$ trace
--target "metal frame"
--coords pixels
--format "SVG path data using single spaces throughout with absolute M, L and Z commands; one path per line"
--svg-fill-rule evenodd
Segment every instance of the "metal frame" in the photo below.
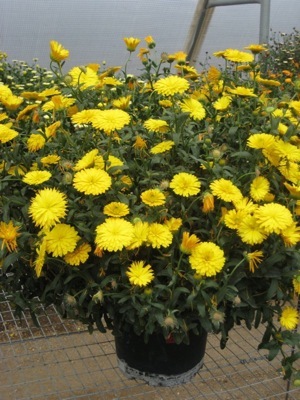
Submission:
M 194 62 L 198 55 L 202 45 L 206 32 L 208 26 L 213 13 L 214 8 L 220 6 L 240 5 L 247 4 L 252 4 L 256 3 L 260 4 L 260 20 L 259 43 L 263 44 L 267 44 L 269 39 L 270 19 L 270 0 L 199 0 L 196 9 L 188 38 L 186 47 L 187 59 L 192 63 Z

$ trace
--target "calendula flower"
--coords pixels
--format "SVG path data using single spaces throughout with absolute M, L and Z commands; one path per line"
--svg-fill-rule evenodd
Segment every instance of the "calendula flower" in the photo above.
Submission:
M 0 221 L 0 239 L 2 243 L 1 246 L 1 251 L 4 247 L 5 248 L 10 252 L 12 252 L 16 250 L 17 246 L 17 237 L 21 235 L 20 234 L 19 231 L 20 227 L 14 225 L 13 221 L 9 221 L 8 223 Z
M 171 181 L 170 186 L 176 194 L 182 196 L 187 197 L 195 195 L 199 193 L 201 184 L 198 178 L 192 174 L 183 172 L 175 175 Z
M 224 217 L 224 221 L 225 225 L 231 229 L 239 229 L 240 226 L 244 219 L 247 214 L 244 210 L 240 210 L 232 209 L 233 210 L 229 210 Z
M 282 312 L 279 321 L 282 327 L 288 330 L 292 330 L 296 328 L 298 324 L 299 320 L 299 315 L 298 310 L 292 307 L 287 307 L 282 310 Z
M 270 184 L 268 180 L 262 176 L 257 176 L 252 182 L 250 188 L 250 194 L 254 201 L 262 201 L 268 193 L 270 188 Z
M 59 43 L 57 41 L 51 40 L 50 43 L 50 56 L 51 60 L 59 63 L 63 61 L 69 57 L 69 50 L 66 49 Z
M 148 285 L 154 278 L 154 274 L 153 270 L 149 264 L 147 264 L 143 261 L 137 261 L 132 263 L 126 272 L 127 277 L 128 276 L 129 280 L 132 285 L 141 287 L 144 286 Z
M 132 96 L 130 95 L 126 96 L 123 96 L 117 99 L 113 100 L 113 103 L 114 107 L 119 108 L 117 109 L 125 110 L 129 107 L 131 99 Z
M 150 131 L 160 133 L 164 133 L 168 131 L 169 130 L 169 126 L 167 122 L 163 120 L 155 119 L 151 118 L 144 122 L 144 124 L 145 128 Z
M 215 244 L 211 242 L 201 242 L 192 249 L 192 253 L 189 257 L 189 261 L 192 268 L 199 274 L 204 277 L 208 277 L 215 276 L 219 272 L 220 272 L 225 264 L 225 259 L 223 250 Z
M 47 171 L 31 171 L 27 173 L 26 173 L 24 177 L 23 176 L 22 181 L 30 185 L 38 185 L 49 180 L 51 177 L 51 173 Z
M 75 248 L 77 243 L 80 238 L 74 227 L 66 224 L 56 224 L 52 230 L 47 233 L 45 237 L 46 243 L 46 249 L 47 253 L 51 253 L 55 257 L 59 256 L 60 257 L 64 256 L 68 253 L 73 251 Z
M 129 222 L 122 218 L 111 218 L 111 217 L 107 219 L 106 218 L 105 222 L 97 226 L 96 231 L 96 236 L 95 243 L 101 248 L 108 251 L 113 252 L 121 250 L 125 247 L 129 246 L 132 242 L 134 231 L 133 225 Z
M 141 198 L 142 202 L 151 207 L 153 207 L 160 206 L 165 204 L 166 198 L 164 194 L 161 190 L 157 189 L 150 189 L 145 191 L 141 194 Z
M 80 171 L 84 169 L 88 169 L 89 168 L 94 167 L 95 161 L 95 157 L 98 155 L 99 151 L 98 149 L 92 149 L 87 153 L 77 162 L 73 168 L 74 171 Z
M 45 146 L 46 140 L 42 134 L 31 134 L 28 139 L 27 142 L 27 146 L 29 151 L 31 152 L 35 152 L 41 149 Z
M 188 90 L 189 86 L 189 82 L 184 78 L 183 78 L 176 76 L 167 76 L 169 77 L 159 79 L 154 85 L 154 88 L 156 92 L 164 96 L 173 96 L 176 94 L 181 94 Z
M 150 223 L 148 229 L 148 235 L 147 239 L 151 247 L 156 248 L 164 247 L 165 248 L 169 246 L 172 242 L 173 238 L 173 236 L 171 232 L 168 228 L 168 227 L 162 224 L 156 223 Z
M 175 145 L 174 141 L 165 141 L 158 144 L 150 149 L 150 153 L 155 154 L 160 154 L 165 152 L 169 150 Z
M 263 256 L 263 252 L 261 251 L 253 251 L 255 252 L 248 253 L 247 252 L 245 256 L 249 263 L 249 269 L 253 274 L 256 268 L 257 269 L 259 264 L 262 262 Z
M 244 243 L 251 245 L 259 244 L 263 242 L 267 236 L 267 234 L 263 228 L 259 225 L 256 218 L 252 215 L 246 215 L 240 223 L 237 228 L 238 233 Z
M 67 253 L 64 257 L 65 262 L 68 264 L 73 266 L 77 266 L 86 262 L 92 249 L 90 245 L 88 243 L 84 243 L 80 245 L 73 251 Z
M 296 275 L 293 279 L 292 283 L 293 283 L 295 293 L 300 294 L 300 274 Z
M 135 142 L 133 146 L 135 149 L 142 150 L 147 148 L 147 144 L 146 140 L 142 138 L 142 137 L 138 135 L 139 136 L 136 136 Z
M 283 240 L 286 247 L 291 247 L 297 245 L 300 241 L 300 227 L 298 226 L 297 226 L 296 222 L 293 222 L 291 225 L 286 228 L 281 230 L 281 236 Z
M 213 194 L 209 192 L 205 192 L 203 195 L 202 199 L 203 201 L 202 211 L 205 213 L 208 213 L 214 210 L 214 198 Z
M 133 236 L 131 242 L 127 247 L 128 250 L 131 250 L 140 247 L 145 243 L 147 242 L 148 234 L 148 230 L 149 226 L 148 222 L 144 222 L 140 220 L 136 220 L 138 221 L 134 221 L 133 230 Z
M 224 51 L 223 57 L 228 60 L 232 62 L 240 63 L 243 62 L 250 62 L 254 61 L 254 55 L 246 52 L 244 52 L 234 49 L 228 49 Z
M 282 140 L 278 140 L 274 148 L 274 154 L 278 156 L 292 162 L 299 162 L 300 160 L 300 149 L 296 146 L 290 143 L 288 143 Z
M 223 95 L 223 96 L 219 98 L 219 99 L 214 102 L 213 103 L 213 107 L 218 111 L 224 111 L 228 109 L 232 101 L 232 99 L 231 97 L 227 95 Z
M 257 54 L 268 50 L 266 47 L 260 44 L 252 44 L 246 47 L 245 48 L 245 49 L 250 50 L 253 54 Z
M 117 218 L 125 216 L 129 214 L 129 209 L 128 205 L 120 202 L 111 202 L 104 207 L 103 212 L 106 215 Z
M 239 188 L 233 184 L 230 180 L 222 178 L 211 182 L 210 187 L 212 194 L 224 201 L 231 202 L 240 200 L 243 197 L 241 192 Z
M 241 86 L 239 86 L 233 89 L 229 88 L 227 89 L 229 93 L 244 97 L 256 97 L 258 96 L 254 93 L 254 89 L 248 88 Z
M 155 46 L 155 41 L 151 35 L 148 36 L 144 38 L 144 39 L 150 49 L 154 48 Z
M 200 239 L 194 234 L 190 234 L 190 233 L 185 231 L 184 233 L 183 231 L 182 240 L 180 246 L 180 250 L 185 254 L 191 254 L 193 250 L 197 245 L 200 241 Z
M 247 142 L 247 144 L 250 148 L 259 149 L 266 149 L 271 147 L 275 145 L 276 141 L 275 137 L 273 135 L 265 133 L 259 133 L 255 134 L 252 134 L 249 138 Z
M 166 225 L 171 232 L 177 232 L 182 225 L 182 219 L 180 218 L 175 218 L 173 217 L 169 219 L 164 221 L 164 225 Z
M 192 119 L 200 121 L 201 120 L 205 117 L 206 113 L 205 109 L 201 103 L 199 101 L 192 98 L 187 98 L 180 103 L 181 110 L 188 113 Z
M 261 206 L 255 211 L 254 216 L 257 221 L 258 225 L 268 233 L 275 233 L 280 234 L 282 230 L 286 229 L 293 224 L 293 220 L 291 212 L 284 206 L 280 204 L 276 203 L 266 204 Z
M 37 226 L 44 228 L 49 228 L 57 223 L 66 215 L 67 207 L 66 195 L 55 189 L 50 188 L 46 188 L 39 191 L 36 195 L 31 201 L 29 208 L 29 214 L 32 218 Z
M 75 103 L 76 100 L 73 98 L 66 97 L 62 95 L 55 95 L 57 96 L 52 96 L 51 99 L 42 106 L 42 109 L 45 111 L 57 110 L 57 111 L 66 109 Z
M 49 166 L 53 164 L 57 164 L 60 160 L 60 156 L 53 154 L 54 155 L 49 155 L 41 158 L 41 162 L 45 167 Z
M 130 122 L 130 115 L 126 112 L 122 110 L 118 109 L 111 109 L 107 110 L 99 111 L 96 116 L 93 117 L 91 122 L 94 128 L 102 130 L 107 134 L 111 134 L 113 131 L 122 129 L 126 125 Z
M 42 272 L 43 267 L 45 263 L 46 257 L 47 256 L 46 249 L 47 245 L 45 237 L 43 237 L 39 243 L 36 249 L 37 256 L 34 262 L 34 266 L 37 277 L 40 277 Z
M 95 168 L 85 169 L 80 171 L 75 174 L 73 181 L 73 186 L 79 191 L 87 195 L 98 195 L 106 192 L 111 186 L 112 181 L 110 175 L 106 171 Z
M 1 125 L 0 123 L 0 143 L 6 143 L 18 136 L 18 132 L 14 130 L 9 128 L 5 125 Z
M 141 39 L 132 37 L 126 37 L 123 39 L 126 45 L 128 51 L 130 52 L 134 52 L 139 43 L 140 43 Z

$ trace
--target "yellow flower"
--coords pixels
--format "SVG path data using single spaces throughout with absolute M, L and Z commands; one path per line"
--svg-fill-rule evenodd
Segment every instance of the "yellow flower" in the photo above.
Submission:
M 193 249 L 189 259 L 191 266 L 196 272 L 202 276 L 207 277 L 215 276 L 219 272 L 220 272 L 225 264 L 225 259 L 223 250 L 215 244 L 211 242 L 199 242 Z
M 155 154 L 160 154 L 165 152 L 169 150 L 173 147 L 175 143 L 172 141 L 164 141 L 154 146 L 150 149 L 150 153 Z
M 180 103 L 181 111 L 189 113 L 191 118 L 198 121 L 202 120 L 205 117 L 206 113 L 205 109 L 202 104 L 198 101 L 192 98 L 187 98 Z
M 250 148 L 259 149 L 266 149 L 271 147 L 275 145 L 276 140 L 274 136 L 270 134 L 264 133 L 259 133 L 255 134 L 252 134 L 249 138 L 247 142 L 247 144 Z
M 202 210 L 204 213 L 208 213 L 214 210 L 214 198 L 213 194 L 209 192 L 205 192 L 203 195 L 203 203 Z
M 85 169 L 80 171 L 75 174 L 73 181 L 73 186 L 80 192 L 82 192 L 87 195 L 98 195 L 106 192 L 111 186 L 112 181 L 110 176 L 106 171 L 95 168 Z
M 281 230 L 281 236 L 283 240 L 286 247 L 291 247 L 297 245 L 300 241 L 300 227 L 298 226 L 297 226 L 296 222 L 293 222 L 291 225 L 286 228 Z
M 106 215 L 117 218 L 125 216 L 129 214 L 129 208 L 126 204 L 119 202 L 111 202 L 104 207 L 103 212 Z
M 174 176 L 170 183 L 170 188 L 172 188 L 175 193 L 182 196 L 187 197 L 195 195 L 199 193 L 201 184 L 198 178 L 195 176 L 189 173 L 181 172 L 183 173 L 179 173 Z
M 164 225 L 166 225 L 171 232 L 177 232 L 178 230 L 182 225 L 182 219 L 180 218 L 175 218 L 173 217 L 169 219 L 164 221 Z
M 182 237 L 182 241 L 180 245 L 180 250 L 185 254 L 191 254 L 193 249 L 195 248 L 200 241 L 200 239 L 194 234 L 189 234 L 191 233 L 184 231 Z
M 181 94 L 188 90 L 189 86 L 189 82 L 185 79 L 177 76 L 167 76 L 169 77 L 159 79 L 154 85 L 154 89 L 160 94 L 164 96 L 173 96 L 176 94 Z
M 171 232 L 168 228 L 168 227 L 162 224 L 156 223 L 150 223 L 148 229 L 148 235 L 147 239 L 149 243 L 152 248 L 168 247 L 171 243 L 173 239 L 172 233 Z
M 164 194 L 158 189 L 151 189 L 144 191 L 141 195 L 141 199 L 143 203 L 151 207 L 153 207 L 160 206 L 165 204 L 166 198 Z
M 235 49 L 228 49 L 224 51 L 223 57 L 226 59 L 232 62 L 240 63 L 243 62 L 250 62 L 254 61 L 254 57 L 252 54 L 245 52 L 240 51 Z
M 46 243 L 46 249 L 47 253 L 51 253 L 55 257 L 59 256 L 61 257 L 74 250 L 79 239 L 79 236 L 74 227 L 66 224 L 56 224 L 52 230 L 47 233 L 45 237 Z
M 299 322 L 299 315 L 298 310 L 292 307 L 286 307 L 284 310 L 283 308 L 279 321 L 282 327 L 288 330 L 292 330 L 296 328 Z
M 241 192 L 231 181 L 227 179 L 222 178 L 212 182 L 210 185 L 210 189 L 212 190 L 212 194 L 221 199 L 227 202 L 231 202 L 241 200 L 243 196 Z
M 133 225 L 129 222 L 124 219 L 120 218 L 107 218 L 105 222 L 97 226 L 96 231 L 96 237 L 95 242 L 97 246 L 103 249 L 111 252 L 115 252 L 121 250 L 125 247 L 129 246 L 132 242 L 134 231 Z
M 74 171 L 80 171 L 84 169 L 90 168 L 95 166 L 95 158 L 98 154 L 99 150 L 97 149 L 92 149 L 87 153 L 77 162 L 73 168 Z
M 256 219 L 253 215 L 246 215 L 240 223 L 237 229 L 238 229 L 238 233 L 241 238 L 243 242 L 252 245 L 259 244 L 263 242 L 267 236 L 266 232 L 264 230 L 258 223 Z
M 261 251 L 253 251 L 255 252 L 247 253 L 246 252 L 246 257 L 249 262 L 249 269 L 253 274 L 255 270 L 262 261 L 263 256 L 263 252 Z
M 241 86 L 239 86 L 234 89 L 229 88 L 227 89 L 229 93 L 244 97 L 256 97 L 258 96 L 254 93 L 254 89 L 248 88 Z
M 46 188 L 39 191 L 34 198 L 33 198 L 29 207 L 29 214 L 32 218 L 37 226 L 45 228 L 50 228 L 62 219 L 66 215 L 67 203 L 65 194 L 62 193 L 55 189 L 50 188 Z
M 44 265 L 46 258 L 46 247 L 47 245 L 45 237 L 43 237 L 36 249 L 37 256 L 34 262 L 34 266 L 37 277 L 40 277 L 41 275 L 42 269 Z
M 169 130 L 169 126 L 167 122 L 163 120 L 155 119 L 151 118 L 144 122 L 144 124 L 145 128 L 151 132 L 164 133 L 168 131 Z
M 135 261 L 137 262 L 133 262 L 126 272 L 126 274 L 128 277 L 131 284 L 140 287 L 148 285 L 154 278 L 154 273 L 150 265 L 145 265 L 145 261 Z
M 260 44 L 252 44 L 246 47 L 245 48 L 245 49 L 250 50 L 253 54 L 257 54 L 268 50 L 267 48 Z
M 17 248 L 17 237 L 21 234 L 17 231 L 19 231 L 20 227 L 14 225 L 12 221 L 7 222 L 9 223 L 1 222 L 0 223 L 0 240 L 2 241 L 1 250 L 5 247 L 6 247 L 9 252 L 14 252 Z
M 228 109 L 232 101 L 232 99 L 231 97 L 227 95 L 224 95 L 217 100 L 218 101 L 213 102 L 213 106 L 216 110 L 220 111 L 224 111 Z
M 57 164 L 60 160 L 60 156 L 53 154 L 54 155 L 49 155 L 41 158 L 41 162 L 45 167 L 49 166 L 53 164 Z
M 300 294 L 300 274 L 296 275 L 293 279 L 292 283 L 293 283 L 295 293 Z
M 150 36 L 145 37 L 145 39 L 144 39 L 150 49 L 153 49 L 154 48 L 156 44 L 155 41 L 152 36 L 148 35 Z
M 280 204 L 275 203 L 266 204 L 261 206 L 255 211 L 254 216 L 257 221 L 258 225 L 268 233 L 275 233 L 280 234 L 282 230 L 286 229 L 293 224 L 293 220 L 291 212 L 284 206 Z
M 86 262 L 92 249 L 90 245 L 88 243 L 84 243 L 80 245 L 73 251 L 67 253 L 64 257 L 65 262 L 68 264 L 73 266 L 77 266 L 81 264 Z
M 28 139 L 27 142 L 27 146 L 29 151 L 31 152 L 35 152 L 41 149 L 45 146 L 46 140 L 41 134 L 31 134 Z
M 59 43 L 57 41 L 51 40 L 50 43 L 50 56 L 51 60 L 59 63 L 62 61 L 63 61 L 69 57 L 69 51 L 66 49 Z
M 126 37 L 123 39 L 126 45 L 128 51 L 130 52 L 134 52 L 139 43 L 140 43 L 141 39 L 132 37 Z
M 44 111 L 59 110 L 57 111 L 66 109 L 75 103 L 76 100 L 73 98 L 66 97 L 61 95 L 55 95 L 57 96 L 52 96 L 51 100 L 50 100 L 43 105 L 42 108 Z
M 268 180 L 262 176 L 257 176 L 252 182 L 250 188 L 250 194 L 254 201 L 262 201 L 268 193 L 270 188 L 270 184 Z
M 9 128 L 5 125 L 0 125 L 0 143 L 5 143 L 13 139 L 18 136 L 18 132 L 14 130 Z
M 146 148 L 147 148 L 147 144 L 146 140 L 142 138 L 142 137 L 138 135 L 139 136 L 136 136 L 135 142 L 133 146 L 136 149 L 142 150 Z
M 134 228 L 132 240 L 127 249 L 131 250 L 137 248 L 141 246 L 145 243 L 147 242 L 148 234 L 148 230 L 149 224 L 140 220 L 135 221 L 133 227 Z
M 10 95 L 10 96 L 3 98 L 1 98 L 2 105 L 3 104 L 6 108 L 7 109 L 12 111 L 16 110 L 23 102 L 25 100 L 21 97 L 13 95 Z
M 224 217 L 224 221 L 225 225 L 231 229 L 239 229 L 240 226 L 247 214 L 244 210 L 240 210 L 232 209 L 233 210 L 229 210 Z
M 130 120 L 130 115 L 126 112 L 122 110 L 116 109 L 111 109 L 107 110 L 100 111 L 93 117 L 91 121 L 94 128 L 103 130 L 107 134 L 111 134 L 113 131 L 122 129 L 125 125 L 129 124 Z
M 113 103 L 114 107 L 119 108 L 117 109 L 125 110 L 129 107 L 131 98 L 131 95 L 127 95 L 129 96 L 124 96 L 117 99 L 113 100 Z
M 49 180 L 51 177 L 51 173 L 47 171 L 31 171 L 27 173 L 26 173 L 24 177 L 23 176 L 22 181 L 30 185 L 38 185 Z

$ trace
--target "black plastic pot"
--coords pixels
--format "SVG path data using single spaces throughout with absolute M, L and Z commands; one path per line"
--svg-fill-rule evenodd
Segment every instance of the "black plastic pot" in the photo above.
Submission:
M 120 368 L 128 378 L 133 378 L 142 379 L 153 386 L 172 386 L 182 384 L 188 382 L 199 370 L 202 367 L 207 339 L 207 334 L 204 330 L 201 335 L 196 335 L 190 332 L 188 345 L 183 343 L 177 344 L 171 340 L 166 341 L 163 335 L 155 334 L 151 336 L 148 343 L 145 343 L 142 336 L 135 335 L 133 332 L 125 332 L 123 335 L 115 337 L 116 351 Z

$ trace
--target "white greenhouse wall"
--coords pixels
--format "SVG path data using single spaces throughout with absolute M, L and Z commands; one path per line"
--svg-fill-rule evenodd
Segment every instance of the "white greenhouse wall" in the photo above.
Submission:
M 108 65 L 124 65 L 128 54 L 122 39 L 126 36 L 134 36 L 142 38 L 151 34 L 158 43 L 157 50 L 158 57 L 163 50 L 170 53 L 184 49 L 195 10 L 199 0 L 34 0 L 0 0 L 0 51 L 6 52 L 11 60 L 16 59 L 31 63 L 33 58 L 38 58 L 40 66 L 49 67 L 49 41 L 53 39 L 62 43 L 70 52 L 70 58 L 64 68 L 68 69 L 75 65 L 106 61 Z M 258 42 L 260 9 L 260 4 L 250 4 L 246 5 L 215 7 L 202 47 L 198 60 L 203 60 L 205 54 L 231 47 L 240 49 L 250 44 Z M 271 0 L 270 26 L 276 32 L 291 32 L 294 27 L 299 27 L 300 0 Z M 135 53 L 130 67 L 134 69 L 137 64 Z

